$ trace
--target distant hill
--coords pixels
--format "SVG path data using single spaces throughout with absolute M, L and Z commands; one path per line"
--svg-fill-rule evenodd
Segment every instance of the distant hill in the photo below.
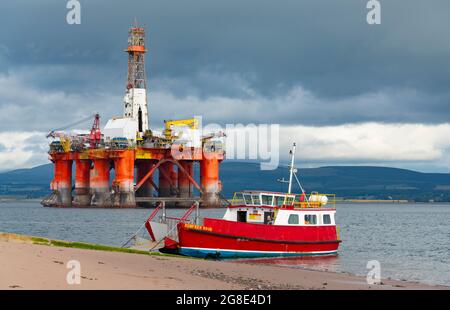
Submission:
M 20 169 L 2 173 L 0 173 L 0 197 L 25 198 L 40 198 L 50 193 L 49 184 L 53 176 L 53 164 L 46 164 L 28 169 Z
M 380 199 L 405 199 L 419 201 L 450 201 L 450 174 L 438 173 L 422 173 L 403 169 L 383 167 L 359 166 L 329 166 L 327 167 L 299 169 L 298 174 L 303 187 L 307 192 L 316 191 L 323 193 L 335 193 L 338 197 Z M 259 164 L 225 162 L 222 166 L 221 173 L 225 194 L 242 189 L 287 190 L 287 185 L 276 181 L 282 178 L 288 179 L 289 173 L 287 167 L 281 167 L 272 171 L 259 171 Z M 298 191 L 298 187 L 293 188 Z
M 330 166 L 328 167 L 299 169 L 298 174 L 303 186 L 307 192 L 314 191 L 325 193 L 335 193 L 338 197 L 379 199 L 405 199 L 419 201 L 450 201 L 450 174 L 438 173 L 423 173 L 402 169 L 382 167 L 358 166 Z M 278 191 L 287 191 L 287 184 L 278 182 L 277 179 L 283 178 L 288 179 L 288 167 L 280 167 L 275 170 L 261 171 L 259 164 L 228 161 L 224 161 L 221 166 L 221 179 L 223 183 L 223 194 L 229 198 L 233 192 L 245 189 L 258 189 Z M 0 174 L 0 195 L 31 198 L 41 197 L 49 193 L 49 184 L 53 174 L 53 168 L 50 163 L 29 169 L 20 169 Z M 293 188 L 298 192 L 298 187 Z
M 48 184 L 53 176 L 53 164 L 46 164 L 27 169 L 20 169 L 2 173 L 0 173 L 0 184 L 7 184 L 11 183 L 18 184 Z

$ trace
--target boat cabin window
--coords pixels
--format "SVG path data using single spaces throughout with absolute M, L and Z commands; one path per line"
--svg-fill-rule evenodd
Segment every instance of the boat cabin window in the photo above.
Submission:
M 262 203 L 263 205 L 272 206 L 273 204 L 273 196 L 269 195 L 264 195 L 263 193 L 262 198 Z
M 237 211 L 237 222 L 247 222 L 247 211 Z
M 299 224 L 299 215 L 297 214 L 290 214 L 288 220 L 288 224 L 297 225 Z
M 252 199 L 250 194 L 243 194 L 244 201 L 246 205 L 252 205 Z
M 236 193 L 233 199 L 232 204 L 239 204 L 243 199 L 243 203 L 248 206 L 258 206 L 262 205 L 269 206 L 276 206 L 280 207 L 286 205 L 292 206 L 294 203 L 295 195 L 283 195 L 285 194 L 257 193 L 248 192 L 246 193 Z
M 284 204 L 285 196 L 275 196 L 275 205 L 278 206 L 282 206 Z
M 307 225 L 317 224 L 317 217 L 316 215 L 306 214 L 304 220 L 305 218 L 304 223 Z
M 331 224 L 331 218 L 330 214 L 324 214 L 323 217 L 323 224 Z
M 252 195 L 253 204 L 256 205 L 261 205 L 261 204 L 260 200 L 259 195 Z

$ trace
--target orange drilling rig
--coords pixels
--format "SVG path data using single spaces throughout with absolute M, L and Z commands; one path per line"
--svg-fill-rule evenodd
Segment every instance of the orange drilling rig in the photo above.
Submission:
M 217 207 L 221 205 L 221 183 L 219 177 L 220 162 L 224 159 L 223 133 L 201 136 L 198 119 L 194 118 L 190 119 L 165 121 L 165 130 L 160 134 L 156 134 L 149 128 L 145 65 L 145 29 L 135 24 L 129 31 L 127 52 L 128 60 L 128 71 L 125 91 L 123 116 L 109 119 L 102 131 L 100 127 L 100 114 L 94 114 L 94 122 L 89 134 L 68 134 L 63 132 L 68 126 L 50 132 L 46 137 L 54 139 L 50 144 L 49 157 L 54 165 L 54 177 L 51 183 L 52 193 L 42 201 L 43 206 L 56 207 L 85 207 L 118 208 L 151 207 L 157 202 L 164 201 L 167 206 L 184 207 L 190 206 L 196 200 L 206 207 Z M 194 186 L 200 196 L 194 197 Z M 196 181 L 198 175 L 200 182 Z

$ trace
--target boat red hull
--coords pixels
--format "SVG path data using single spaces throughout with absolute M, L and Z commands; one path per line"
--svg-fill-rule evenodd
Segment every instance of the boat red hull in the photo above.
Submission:
M 340 241 L 337 237 L 335 226 L 286 226 L 253 224 L 206 218 L 202 226 L 183 223 L 178 223 L 179 252 L 186 255 L 204 257 L 210 256 L 227 258 L 238 257 L 296 256 L 309 255 L 329 255 L 336 254 Z

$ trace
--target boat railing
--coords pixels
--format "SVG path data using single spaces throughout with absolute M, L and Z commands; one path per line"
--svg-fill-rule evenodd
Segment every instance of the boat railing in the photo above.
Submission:
M 245 203 L 244 199 L 234 198 L 233 196 L 233 199 L 231 201 L 231 205 L 245 205 Z
M 158 218 L 158 222 L 161 223 L 166 223 L 167 220 L 171 220 L 179 222 L 191 222 L 191 220 L 189 220 L 189 216 L 195 211 L 195 217 L 194 221 L 198 221 L 199 215 L 199 203 L 195 202 L 186 212 L 182 217 L 179 217 L 167 216 L 167 214 L 164 202 L 160 202 L 150 215 L 146 222 L 150 222 L 155 218 L 157 214 L 161 211 L 161 213 L 159 217 Z
M 241 192 L 234 192 L 233 197 L 231 200 L 231 205 L 240 205 L 245 204 L 244 198 L 243 197 L 243 193 Z
M 177 225 L 180 223 L 186 223 L 198 225 L 203 225 L 203 218 L 198 217 L 200 218 L 188 219 L 182 220 L 181 218 L 171 217 L 166 217 L 165 223 L 167 226 L 167 237 L 178 241 L 178 232 Z
M 163 210 L 163 215 L 165 210 L 164 207 L 165 207 L 164 202 L 159 202 L 156 207 L 151 214 L 147 220 L 147 222 L 151 222 L 156 216 L 159 212 L 161 210 Z
M 178 241 L 178 233 L 177 224 L 179 223 L 179 219 L 175 218 L 167 217 L 166 218 L 165 224 L 167 225 L 167 237 L 172 238 L 170 239 Z
M 182 217 L 177 217 L 167 216 L 164 211 L 163 217 L 161 217 L 161 221 L 167 225 L 167 237 L 171 238 L 174 240 L 178 240 L 178 232 L 177 225 L 180 223 L 188 223 L 199 224 L 201 220 L 199 214 L 199 203 L 195 202 L 186 212 Z M 188 218 L 195 210 L 195 215 L 193 219 Z

